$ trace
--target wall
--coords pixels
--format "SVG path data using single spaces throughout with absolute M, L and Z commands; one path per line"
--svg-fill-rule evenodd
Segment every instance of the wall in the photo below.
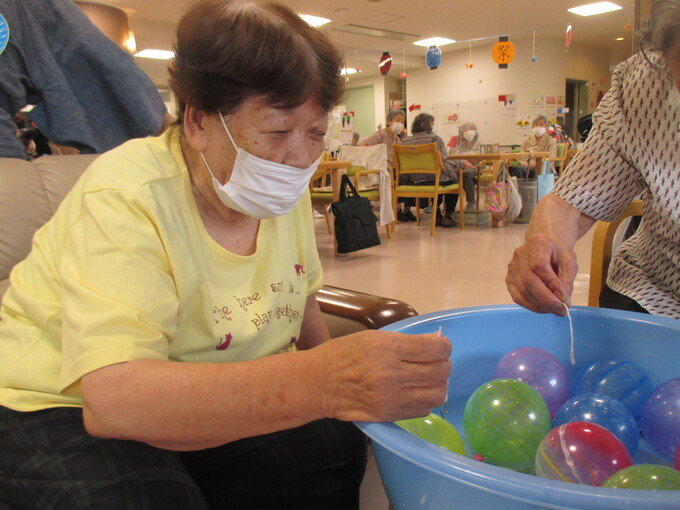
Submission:
M 496 143 L 507 144 L 520 143 L 528 133 L 529 127 L 517 128 L 517 120 L 529 122 L 536 114 L 552 112 L 554 117 L 556 105 L 536 104 L 565 96 L 565 79 L 572 78 L 586 80 L 608 88 L 610 75 L 608 53 L 591 48 L 578 48 L 574 45 L 565 53 L 563 41 L 537 38 L 535 54 L 538 58 L 538 62 L 531 62 L 532 50 L 532 39 L 512 40 L 516 48 L 515 59 L 507 69 L 500 69 L 491 57 L 491 47 L 495 41 L 472 48 L 473 69 L 466 69 L 465 64 L 469 59 L 469 49 L 445 53 L 440 67 L 436 70 L 422 69 L 408 71 L 407 86 L 407 105 L 420 105 L 421 109 L 410 113 L 410 118 L 420 110 L 433 114 L 436 120 L 438 133 L 446 141 L 457 132 L 458 122 L 470 120 L 477 124 L 483 143 Z M 499 95 L 515 94 L 512 102 L 499 102 Z M 448 116 L 459 115 L 458 120 L 449 120 Z

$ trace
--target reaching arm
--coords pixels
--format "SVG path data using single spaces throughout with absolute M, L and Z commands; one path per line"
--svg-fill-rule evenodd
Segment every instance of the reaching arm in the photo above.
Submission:
M 553 313 L 559 315 L 565 315 L 563 303 L 570 303 L 573 284 L 578 268 L 574 247 L 577 240 L 584 235 L 594 223 L 594 219 L 581 213 L 567 202 L 553 194 L 549 194 L 538 204 L 533 213 L 524 244 L 515 250 L 513 257 L 508 266 L 506 282 L 509 291 L 514 301 L 532 311 L 539 313 Z
M 251 361 L 227 363 L 186 363 L 147 359 L 140 359 L 108 366 L 86 374 L 81 381 L 84 423 L 89 433 L 97 437 L 137 440 L 162 448 L 176 450 L 194 450 L 218 446 L 235 440 L 292 428 L 323 417 L 364 421 L 389 421 L 426 415 L 444 400 L 451 366 L 450 358 L 451 346 L 447 339 L 430 335 L 414 335 L 377 331 L 365 331 L 328 341 L 310 350 L 274 355 Z

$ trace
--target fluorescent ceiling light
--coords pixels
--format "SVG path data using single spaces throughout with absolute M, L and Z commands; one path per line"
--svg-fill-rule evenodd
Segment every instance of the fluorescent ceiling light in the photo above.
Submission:
M 582 16 L 588 16 L 595 15 L 618 10 L 622 10 L 622 7 L 611 2 L 606 1 L 604 2 L 598 2 L 568 9 L 568 13 L 569 12 Z
M 172 51 L 153 49 L 145 49 L 135 54 L 135 57 L 147 58 L 156 59 L 166 60 L 170 59 L 174 57 L 174 53 Z
M 340 70 L 340 74 L 343 75 L 351 75 L 360 72 L 358 69 L 354 68 L 343 68 Z
M 435 45 L 438 46 L 442 46 L 448 44 L 454 43 L 457 41 L 446 38 L 440 37 L 433 37 L 425 39 L 418 41 L 412 43 L 415 45 L 420 46 L 427 47 Z
M 326 24 L 332 21 L 326 18 L 311 15 L 303 14 L 299 14 L 299 17 L 303 19 L 306 22 L 313 27 L 318 27 Z

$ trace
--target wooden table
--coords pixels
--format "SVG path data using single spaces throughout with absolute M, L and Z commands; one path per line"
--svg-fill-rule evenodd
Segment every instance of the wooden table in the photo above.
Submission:
M 500 169 L 500 165 L 501 161 L 506 160 L 506 161 L 517 160 L 524 158 L 532 158 L 536 160 L 536 167 L 534 168 L 540 169 L 544 158 L 549 158 L 551 153 L 547 152 L 517 152 L 495 153 L 488 153 L 484 154 L 480 153 L 460 154 L 452 154 L 448 156 L 448 159 L 453 160 L 465 160 L 476 163 L 488 160 L 494 161 L 493 170 L 493 180 L 495 180 Z
M 518 160 L 526 157 L 536 159 L 536 169 L 541 169 L 544 158 L 550 158 L 550 152 L 507 152 L 505 153 L 488 153 L 452 154 L 447 157 L 451 160 L 465 160 L 476 163 L 483 161 L 487 161 L 491 160 L 493 163 L 492 182 L 496 181 L 502 161 Z M 491 222 L 492 229 L 504 225 L 505 219 L 499 221 L 492 217 Z

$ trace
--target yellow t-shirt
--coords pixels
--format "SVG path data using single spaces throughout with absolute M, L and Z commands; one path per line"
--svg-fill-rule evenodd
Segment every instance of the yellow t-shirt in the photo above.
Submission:
M 299 335 L 306 299 L 322 286 L 322 273 L 315 242 L 310 199 L 307 192 L 290 214 L 260 221 L 255 254 L 239 257 L 220 246 L 208 234 L 196 207 L 176 130 L 171 130 L 160 137 L 133 140 L 99 157 L 86 171 L 50 221 L 35 234 L 31 254 L 11 273 L 11 286 L 3 298 L 0 318 L 0 405 L 24 412 L 59 406 L 83 406 L 78 382 L 84 374 L 108 365 L 143 358 L 189 362 L 224 362 L 249 360 L 287 351 Z

